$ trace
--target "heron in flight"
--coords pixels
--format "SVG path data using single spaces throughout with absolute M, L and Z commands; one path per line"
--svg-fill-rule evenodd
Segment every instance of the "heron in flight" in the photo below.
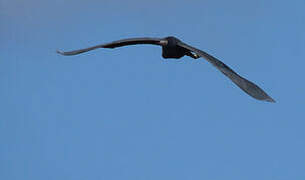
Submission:
M 114 48 L 131 45 L 144 44 L 149 44 L 162 46 L 162 57 L 166 59 L 171 58 L 179 59 L 185 55 L 195 59 L 202 57 L 204 58 L 219 70 L 236 84 L 240 88 L 249 95 L 258 100 L 270 102 L 276 102 L 271 97 L 258 86 L 252 82 L 244 78 L 235 72 L 229 67 L 225 64 L 216 58 L 209 54 L 203 51 L 189 45 L 183 42 L 177 38 L 172 36 L 164 38 L 150 38 L 146 37 L 142 38 L 135 38 L 123 39 L 83 49 L 76 50 L 72 51 L 63 52 L 58 50 L 57 53 L 61 54 L 66 56 L 75 55 L 89 51 L 99 48 Z

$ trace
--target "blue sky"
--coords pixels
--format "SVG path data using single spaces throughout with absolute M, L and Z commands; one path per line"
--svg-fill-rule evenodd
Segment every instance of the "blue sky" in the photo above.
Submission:
M 7 180 L 29 179 L 34 180 L 123 180 L 191 180 L 198 179 L 221 180 L 270 180 L 305 179 L 305 114 L 304 109 L 305 97 L 304 68 L 305 50 L 305 2 L 300 0 L 291 1 L 277 0 L 235 0 L 229 1 L 211 0 L 179 1 L 171 0 L 139 1 L 135 0 L 125 1 L 108 0 L 76 1 L 0 0 L 0 133 L 0 179 Z M 219 58 L 240 74 L 259 85 L 276 100 L 275 104 L 257 101 L 244 93 L 222 74 L 203 59 L 195 60 L 185 57 L 179 60 L 164 60 L 161 56 L 161 48 L 147 45 L 100 50 L 72 57 L 64 57 L 55 53 L 56 49 L 71 50 L 90 46 L 123 38 L 149 36 L 154 37 L 164 37 L 172 34 L 182 40 Z

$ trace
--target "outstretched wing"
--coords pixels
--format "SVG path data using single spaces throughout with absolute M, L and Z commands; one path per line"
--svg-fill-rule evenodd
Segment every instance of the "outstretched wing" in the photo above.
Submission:
M 161 45 L 161 46 L 166 44 L 167 42 L 166 40 L 158 38 L 149 38 L 145 37 L 143 38 L 136 38 L 124 39 L 116 41 L 91 47 L 88 48 L 65 52 L 57 50 L 57 53 L 68 56 L 71 55 L 75 55 L 89 51 L 99 48 L 113 48 L 125 46 L 130 45 L 144 44 Z
M 205 52 L 201 50 L 197 49 L 182 42 L 179 42 L 178 45 L 191 51 L 195 53 L 204 58 L 218 69 L 229 78 L 239 87 L 245 92 L 254 98 L 260 100 L 271 102 L 276 102 L 271 97 L 258 86 L 250 81 L 242 77 L 235 72 L 229 67 L 225 64 L 219 60 Z

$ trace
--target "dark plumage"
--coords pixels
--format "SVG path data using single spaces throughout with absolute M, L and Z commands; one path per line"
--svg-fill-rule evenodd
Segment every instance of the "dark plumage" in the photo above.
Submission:
M 245 92 L 254 98 L 260 100 L 271 102 L 275 102 L 270 96 L 259 87 L 255 84 L 248 80 L 242 77 L 232 70 L 232 69 L 222 62 L 214 57 L 203 51 L 186 44 L 174 37 L 170 36 L 165 38 L 136 38 L 124 39 L 120 40 L 83 49 L 68 52 L 56 51 L 60 54 L 69 56 L 70 55 L 74 55 L 82 53 L 99 48 L 113 48 L 125 46 L 130 45 L 145 44 L 149 44 L 162 46 L 162 58 L 173 58 L 178 59 L 186 55 L 196 59 L 200 57 L 204 58 L 213 65 L 225 75 L 229 78 L 239 87 Z

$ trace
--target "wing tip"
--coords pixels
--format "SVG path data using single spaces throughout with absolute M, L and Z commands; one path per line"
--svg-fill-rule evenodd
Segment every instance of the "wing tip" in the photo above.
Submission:
M 56 50 L 56 53 L 63 55 L 66 55 L 66 53 L 62 51 L 58 50 Z
M 269 97 L 265 99 L 264 100 L 264 101 L 273 103 L 277 103 L 276 102 L 273 98 Z
M 57 53 L 65 56 L 70 56 L 75 55 L 80 53 L 76 53 L 72 51 L 70 52 L 66 52 L 58 50 L 56 50 Z

